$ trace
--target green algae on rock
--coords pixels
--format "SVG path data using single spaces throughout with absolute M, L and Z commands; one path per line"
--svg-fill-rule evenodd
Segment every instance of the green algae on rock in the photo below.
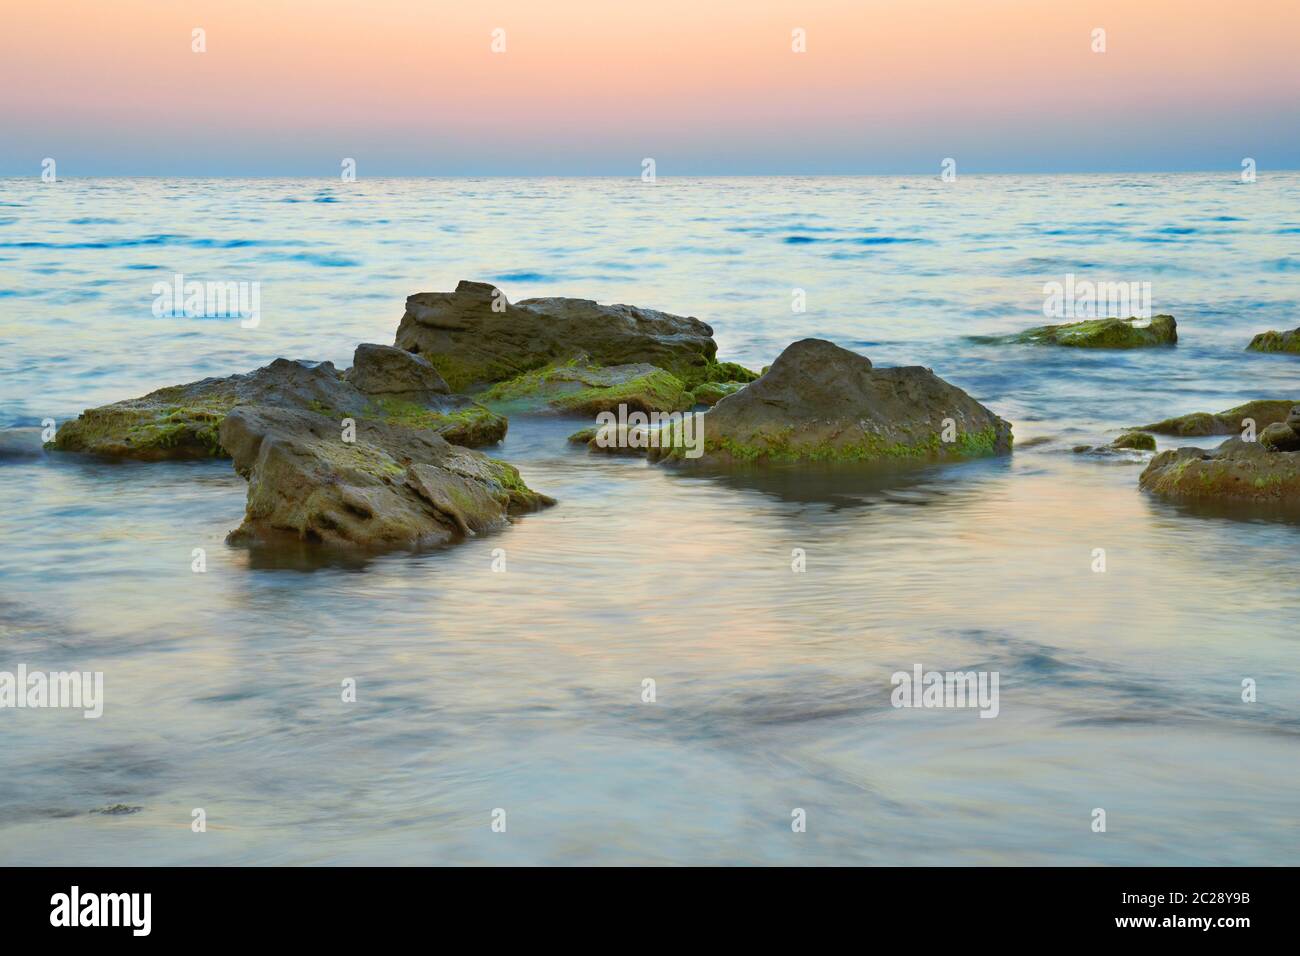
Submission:
M 1152 435 L 1139 431 L 1128 431 L 1118 437 L 1110 443 L 1110 448 L 1123 449 L 1156 451 L 1156 441 Z
M 219 425 L 234 407 L 250 404 L 306 409 L 337 418 L 376 418 L 398 424 L 429 429 L 458 444 L 477 446 L 501 441 L 507 431 L 507 420 L 465 397 L 444 394 L 446 386 L 429 363 L 395 348 L 364 344 L 357 348 L 353 367 L 343 374 L 330 363 L 279 359 L 253 372 L 159 389 L 144 396 L 88 410 L 59 427 L 51 448 L 111 457 L 149 460 L 230 457 L 219 441 Z
M 1284 332 L 1270 331 L 1257 334 L 1247 346 L 1247 350 L 1268 353 L 1283 353 L 1300 354 L 1300 328 Z
M 1031 328 L 1022 332 L 1003 336 L 972 336 L 972 340 L 989 344 L 1034 344 L 1084 348 L 1119 349 L 1173 345 L 1177 343 L 1177 325 L 1173 315 L 1161 314 L 1147 320 L 1134 317 L 1123 319 L 1113 317 Z
M 857 462 L 942 461 L 1009 453 L 1012 443 L 1011 426 L 962 391 L 922 367 L 874 369 L 869 359 L 823 340 L 807 339 L 789 345 L 765 374 L 702 415 L 703 453 L 696 461 L 707 466 L 791 462 Z M 649 459 L 677 464 L 688 460 L 679 446 L 649 449 Z
M 1239 438 L 1230 438 L 1212 451 L 1190 447 L 1167 450 L 1155 456 L 1140 476 L 1139 487 L 1155 494 L 1177 500 L 1197 501 L 1272 503 L 1300 506 L 1300 451 L 1272 451 L 1261 442 L 1247 442 Z
M 621 404 L 630 411 L 653 412 L 671 412 L 690 407 L 692 403 L 680 379 L 665 370 L 643 363 L 605 367 L 594 364 L 584 355 L 532 371 L 493 386 L 477 397 L 489 407 L 510 411 L 547 412 L 593 416 L 605 411 L 616 411 Z
M 454 292 L 419 293 L 409 296 L 394 344 L 428 359 L 455 392 L 502 382 L 583 353 L 602 366 L 646 363 L 672 373 L 689 385 L 702 381 L 717 353 L 711 327 L 697 319 L 626 305 L 601 305 L 592 300 L 552 297 L 511 302 L 492 284 L 462 280 Z
M 235 470 L 249 481 L 245 521 L 228 539 L 233 543 L 269 545 L 284 542 L 373 551 L 437 546 L 505 526 L 513 516 L 554 504 L 553 499 L 529 489 L 513 466 L 450 443 L 434 433 L 373 420 L 358 421 L 353 442 L 342 439 L 337 421 L 308 410 L 243 404 L 231 410 L 220 425 L 220 442 L 230 450 Z
M 746 383 L 735 381 L 726 382 L 704 382 L 692 390 L 689 397 L 693 405 L 704 405 L 712 407 L 724 398 L 744 388 Z
M 1232 434 L 1242 432 L 1247 428 L 1246 419 L 1252 420 L 1257 432 L 1276 422 L 1285 421 L 1292 407 L 1298 403 L 1294 400 L 1255 400 L 1216 414 L 1199 412 L 1172 418 L 1144 426 L 1137 426 L 1136 430 L 1180 437 L 1195 437 Z

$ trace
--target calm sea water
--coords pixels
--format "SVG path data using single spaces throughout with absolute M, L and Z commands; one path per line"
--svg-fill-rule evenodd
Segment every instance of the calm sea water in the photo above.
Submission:
M 1254 332 L 1300 326 L 1300 174 L 1267 174 L 1247 186 L 1224 175 L 676 180 L 246 181 L 166 180 L 0 181 L 0 426 L 30 425 L 173 383 L 249 370 L 280 356 L 348 361 L 358 341 L 391 342 L 406 294 L 471 278 L 496 282 L 509 296 L 572 295 L 692 314 L 713 324 L 722 357 L 761 367 L 797 337 L 824 336 L 884 364 L 926 364 L 1013 422 L 1020 447 L 1013 457 L 881 480 L 801 472 L 757 480 L 688 477 L 567 447 L 571 423 L 517 419 L 499 452 L 560 504 L 501 533 L 439 553 L 393 555 L 364 564 L 305 567 L 225 546 L 244 509 L 245 485 L 225 463 L 113 464 L 72 459 L 0 463 L 0 669 L 103 670 L 108 701 L 99 721 L 69 711 L 0 710 L 0 863 L 1014 863 L 1201 864 L 1294 863 L 1300 843 L 1300 525 L 1261 517 L 1198 515 L 1139 493 L 1136 466 L 1072 455 L 1070 445 L 1109 440 L 1123 426 L 1264 397 L 1300 398 L 1300 359 L 1243 353 Z M 1180 320 L 1177 349 L 1108 354 L 974 345 L 964 336 L 1041 325 L 1044 282 L 1078 279 L 1151 282 L 1153 307 Z M 1000 673 L 1000 715 L 890 707 L 891 673 L 915 665 Z M 152 285 L 173 277 L 261 283 L 262 325 L 250 331 L 231 319 L 154 318 Z M 193 548 L 207 549 L 207 573 L 191 573 Z M 191 833 L 192 809 L 205 809 L 209 832 Z M 1107 810 L 1107 833 L 1091 832 L 1093 808 Z M 807 811 L 807 833 L 791 832 L 792 809 Z M 806 550 L 807 572 L 791 572 L 792 548 Z M 1244 678 L 1257 681 L 1258 702 L 1241 702 Z M 806 290 L 807 312 L 791 312 L 792 289 Z M 90 812 L 116 803 L 140 809 L 117 816 Z M 494 808 L 507 811 L 506 833 L 490 829 Z M 1093 549 L 1106 549 L 1107 572 L 1093 573 Z M 346 678 L 357 681 L 357 702 L 340 701 Z M 657 701 L 641 702 L 644 679 L 656 681 Z M 506 550 L 506 572 L 492 572 L 494 548 Z

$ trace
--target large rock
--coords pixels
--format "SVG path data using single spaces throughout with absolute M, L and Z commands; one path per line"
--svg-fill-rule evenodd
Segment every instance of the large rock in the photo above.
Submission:
M 338 421 L 307 410 L 245 405 L 234 408 L 221 423 L 219 441 L 231 454 L 236 471 L 249 481 L 245 522 L 228 539 L 233 543 L 270 544 L 285 542 L 368 550 L 431 547 L 504 526 L 512 516 L 555 503 L 525 486 L 514 466 L 449 443 L 434 433 L 370 420 L 358 422 L 354 441 L 346 442 Z
M 630 411 L 653 412 L 657 411 L 670 412 L 690 407 L 694 403 L 680 380 L 671 373 L 645 363 L 611 366 L 598 366 L 581 356 L 567 362 L 546 366 L 493 386 L 478 396 L 490 408 L 507 413 L 526 412 L 547 412 L 594 416 L 603 411 L 616 411 L 622 404 Z
M 1257 334 L 1247 346 L 1247 350 L 1270 353 L 1277 352 L 1300 354 L 1300 328 L 1284 332 L 1270 331 Z
M 1253 419 L 1257 432 L 1274 423 L 1284 421 L 1296 402 L 1292 400 L 1257 400 L 1217 413 L 1193 413 L 1168 419 L 1145 426 L 1138 426 L 1137 430 L 1182 437 L 1194 437 L 1231 434 L 1243 432 L 1246 428 L 1244 421 Z
M 1284 505 L 1291 508 L 1300 506 L 1300 451 L 1275 450 L 1261 441 L 1247 442 L 1239 438 L 1230 438 L 1212 451 L 1190 447 L 1168 450 L 1155 456 L 1140 476 L 1140 487 L 1156 494 L 1176 500 L 1196 502 L 1243 502 Z
M 1177 343 L 1177 325 L 1173 315 L 1161 314 L 1147 320 L 1134 317 L 1123 319 L 1114 317 L 1032 328 L 1020 333 L 1004 336 L 974 337 L 976 341 L 994 344 L 1035 344 L 1085 348 L 1118 349 L 1173 345 Z
M 294 361 L 280 358 L 254 372 L 166 387 L 140 397 L 88 410 L 59 428 L 52 446 L 60 450 L 146 460 L 229 457 L 219 439 L 219 425 L 232 408 L 243 405 L 265 405 L 312 410 L 331 417 L 371 418 L 433 430 L 453 442 L 475 446 L 500 441 L 507 429 L 507 420 L 465 397 L 440 394 L 435 387 L 442 381 L 427 363 L 391 347 L 363 345 L 357 349 L 355 371 L 341 373 L 329 362 Z M 413 386 L 420 382 L 430 385 L 426 390 Z M 385 371 L 392 375 L 385 387 Z
M 591 300 L 567 298 L 536 298 L 510 304 L 496 287 L 486 283 L 461 281 L 454 292 L 429 292 L 410 295 L 396 337 L 396 346 L 427 358 L 454 390 L 461 391 L 514 378 L 522 374 L 585 352 L 593 362 L 606 366 L 645 363 L 673 373 L 689 387 L 708 379 L 715 362 L 716 348 L 711 327 L 697 319 L 626 305 L 601 305 Z
M 723 399 L 699 418 L 703 432 L 703 455 L 691 460 L 683 446 L 649 449 L 650 459 L 723 465 L 799 461 L 853 462 L 938 461 L 1008 453 L 1013 445 L 1010 425 L 959 389 L 922 367 L 874 368 L 869 359 L 823 340 L 807 339 L 791 344 L 759 379 Z

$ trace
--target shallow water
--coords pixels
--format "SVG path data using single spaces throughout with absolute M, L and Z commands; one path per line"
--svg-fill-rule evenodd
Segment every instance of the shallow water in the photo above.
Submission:
M 357 341 L 391 342 L 405 295 L 473 278 L 497 282 L 509 296 L 574 295 L 693 314 L 713 324 L 722 357 L 761 367 L 795 338 L 825 336 L 882 364 L 926 364 L 1013 422 L 1020 449 L 1012 457 L 890 477 L 787 471 L 762 478 L 699 478 L 568 447 L 572 422 L 516 418 L 499 453 L 560 505 L 447 551 L 316 565 L 224 545 L 242 515 L 245 486 L 226 463 L 108 464 L 74 457 L 0 465 L 0 670 L 103 670 L 107 701 L 99 721 L 61 710 L 0 710 L 0 863 L 1288 863 L 1300 852 L 1296 794 L 1300 780 L 1300 524 L 1247 514 L 1205 515 L 1139 493 L 1139 466 L 1071 455 L 1070 445 L 1106 441 L 1125 426 L 1263 397 L 1300 397 L 1300 360 L 1242 352 L 1254 332 L 1300 326 L 1300 174 L 1272 174 L 1246 186 L 1227 175 L 1141 176 L 665 180 L 253 181 L 154 180 L 0 181 L 0 426 L 29 425 L 176 382 L 252 369 L 280 355 L 348 362 Z M 1043 284 L 1072 274 L 1100 281 L 1151 281 L 1154 309 L 1179 317 L 1178 348 L 1113 354 L 972 344 L 965 336 L 1042 324 Z M 926 669 L 998 671 L 1001 713 L 891 708 L 890 675 L 920 662 Z M 261 282 L 262 320 L 154 318 L 152 284 L 186 277 Z M 807 290 L 807 313 L 791 313 L 791 289 Z M 807 833 L 791 833 L 791 809 L 807 810 Z M 208 832 L 190 832 L 191 809 L 207 811 Z M 1258 681 L 1258 703 L 1241 702 L 1242 679 Z M 192 548 L 206 549 L 207 573 L 191 573 Z M 357 680 L 357 703 L 340 702 L 343 679 Z M 1107 810 L 1107 833 L 1091 832 L 1093 808 Z M 507 832 L 491 832 L 492 809 L 507 810 Z M 141 809 L 121 816 L 89 812 L 117 803 Z M 807 551 L 807 572 L 791 572 L 793 548 Z M 1107 572 L 1092 572 L 1094 548 L 1106 549 Z M 641 703 L 644 679 L 656 681 L 657 701 Z

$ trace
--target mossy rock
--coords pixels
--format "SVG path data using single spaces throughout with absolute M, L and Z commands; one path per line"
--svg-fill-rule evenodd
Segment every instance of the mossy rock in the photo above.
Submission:
M 869 359 L 822 340 L 809 339 L 792 344 L 778 358 L 768 372 L 699 417 L 703 435 L 703 455 L 692 460 L 681 443 L 649 451 L 650 460 L 682 464 L 730 466 L 796 462 L 881 463 L 953 460 L 1008 453 L 1012 442 L 1010 426 L 964 392 L 939 378 L 931 370 L 917 367 L 874 369 Z
M 604 411 L 616 412 L 620 406 L 647 413 L 680 411 L 691 406 L 691 400 L 680 379 L 668 372 L 650 365 L 639 364 L 604 367 L 594 364 L 584 357 L 576 358 L 526 373 L 509 381 L 498 384 L 477 396 L 489 408 L 514 412 L 559 413 L 592 417 Z
M 681 376 L 684 386 L 689 390 L 697 390 L 704 384 L 724 384 L 733 383 L 741 385 L 757 380 L 760 374 L 733 362 L 719 362 L 711 360 L 704 365 L 689 369 Z
M 458 396 L 435 407 L 403 399 L 383 398 L 376 400 L 366 417 L 376 417 L 390 424 L 433 430 L 451 443 L 468 447 L 481 447 L 503 441 L 508 429 L 508 419 L 478 403 Z
M 1140 431 L 1130 431 L 1121 435 L 1112 442 L 1110 447 L 1118 449 L 1125 449 L 1149 451 L 1155 451 L 1157 446 L 1154 436 Z
M 1156 455 L 1142 473 L 1139 482 L 1141 488 L 1167 498 L 1188 501 L 1271 503 L 1290 507 L 1300 506 L 1300 451 L 1272 451 L 1260 442 L 1246 442 L 1239 438 L 1230 438 L 1212 452 L 1197 448 L 1171 449 Z
M 416 364 L 413 357 L 394 362 L 391 356 L 377 369 L 398 368 L 402 374 L 389 374 L 388 382 L 401 387 L 393 391 L 379 391 L 386 386 L 382 374 L 376 374 L 376 356 L 396 349 L 362 345 L 356 355 L 366 358 L 367 375 L 356 379 L 372 390 L 359 389 L 331 364 L 277 359 L 269 365 L 246 374 L 198 381 L 159 389 L 145 396 L 87 410 L 61 425 L 48 448 L 132 460 L 192 459 L 230 456 L 220 443 L 219 426 L 233 408 L 244 405 L 299 408 L 341 421 L 344 419 L 377 419 L 407 427 L 428 428 L 454 443 L 474 447 L 499 442 L 506 435 L 507 419 L 462 396 L 448 395 L 411 386 L 410 371 L 405 366 Z
M 644 363 L 687 378 L 693 387 L 716 357 L 711 327 L 697 319 L 629 305 L 603 305 L 591 300 L 557 297 L 535 298 L 511 303 L 499 288 L 489 283 L 461 281 L 453 292 L 419 292 L 407 298 L 405 313 L 397 329 L 395 345 L 426 358 L 454 391 L 461 392 L 513 379 L 527 372 L 561 362 L 579 352 L 589 355 L 594 363 L 607 367 Z
M 1163 314 L 1152 317 L 1149 321 L 1135 317 L 1124 319 L 1114 317 L 1032 328 L 1012 335 L 971 337 L 976 341 L 988 344 L 1030 344 L 1103 349 L 1125 349 L 1174 345 L 1177 341 L 1177 323 L 1172 315 Z
M 228 537 L 231 543 L 261 546 L 292 545 L 367 551 L 438 546 L 505 527 L 514 516 L 554 504 L 554 500 L 527 487 L 516 467 L 448 442 L 428 428 L 411 428 L 374 419 L 358 421 L 355 435 L 349 441 L 340 436 L 337 420 L 306 410 L 243 404 L 232 409 L 221 425 L 221 441 L 231 452 L 235 470 L 250 482 L 244 523 Z
M 691 392 L 690 398 L 693 405 L 704 405 L 712 407 L 725 397 L 736 392 L 745 387 L 745 383 L 733 381 L 727 382 L 706 382 L 699 385 Z
M 1255 400 L 1216 414 L 1199 412 L 1172 418 L 1144 426 L 1137 426 L 1136 430 L 1181 437 L 1195 437 L 1232 434 L 1244 431 L 1243 420 L 1250 419 L 1254 421 L 1257 432 L 1276 422 L 1285 421 L 1292 407 L 1298 403 L 1294 400 Z
M 1247 350 L 1268 353 L 1287 353 L 1300 355 L 1300 328 L 1294 330 L 1282 332 L 1272 331 L 1257 334 L 1247 346 Z

